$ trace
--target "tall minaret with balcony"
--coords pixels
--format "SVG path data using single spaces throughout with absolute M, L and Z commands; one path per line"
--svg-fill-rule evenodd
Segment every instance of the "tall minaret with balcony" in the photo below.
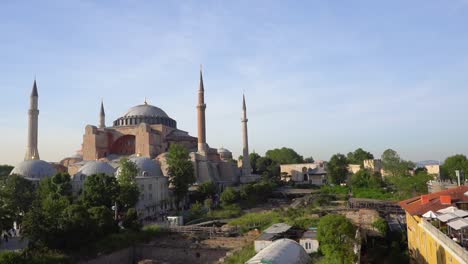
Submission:
M 105 113 L 104 108 L 103 101 L 101 101 L 101 106 L 99 120 L 99 128 L 103 128 L 107 127 L 105 125 Z
M 198 94 L 198 103 L 197 107 L 198 119 L 198 153 L 206 154 L 208 147 L 206 143 L 206 132 L 205 117 L 205 113 L 206 105 L 204 101 L 204 86 L 203 81 L 202 70 L 200 66 L 200 80 Z
M 36 80 L 34 80 L 32 91 L 30 97 L 30 108 L 28 114 L 29 114 L 28 133 L 28 143 L 27 150 L 25 156 L 25 160 L 33 160 L 40 159 L 38 149 L 38 117 L 39 113 L 38 106 L 38 94 Z
M 251 168 L 249 156 L 248 141 L 248 136 L 247 121 L 248 123 L 246 105 L 245 99 L 245 95 L 243 95 L 242 117 L 241 121 L 242 123 L 243 144 L 243 151 L 242 170 L 242 174 L 243 176 L 247 176 L 251 175 L 252 170 Z

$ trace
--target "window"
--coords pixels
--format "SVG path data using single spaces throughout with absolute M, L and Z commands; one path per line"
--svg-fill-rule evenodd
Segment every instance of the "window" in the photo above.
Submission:
M 148 190 L 152 190 L 152 184 L 149 184 L 148 186 Z
M 149 200 L 152 200 L 152 193 L 150 193 L 149 196 Z
M 142 195 L 141 193 L 140 200 L 144 200 L 145 198 L 144 192 Z
M 140 190 L 142 190 L 143 192 L 144 188 L 144 184 L 141 184 L 140 186 Z

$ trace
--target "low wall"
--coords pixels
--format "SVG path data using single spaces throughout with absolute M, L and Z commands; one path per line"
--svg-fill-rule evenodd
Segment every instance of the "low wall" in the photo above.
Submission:
M 421 222 L 421 226 L 435 238 L 442 242 L 441 244 L 446 248 L 450 250 L 455 253 L 455 255 L 461 259 L 463 261 L 464 261 L 468 260 L 468 251 L 467 251 L 462 247 L 451 239 L 446 235 L 430 223 L 424 219 L 423 218 Z M 463 263 L 467 263 L 465 262 L 460 262 Z

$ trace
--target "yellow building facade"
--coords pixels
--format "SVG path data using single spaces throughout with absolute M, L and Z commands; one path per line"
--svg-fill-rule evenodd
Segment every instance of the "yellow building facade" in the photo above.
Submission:
M 412 264 L 413 263 L 442 264 L 468 264 L 468 252 L 460 246 L 426 220 L 417 215 L 412 215 L 407 212 L 406 214 L 407 226 L 408 246 Z

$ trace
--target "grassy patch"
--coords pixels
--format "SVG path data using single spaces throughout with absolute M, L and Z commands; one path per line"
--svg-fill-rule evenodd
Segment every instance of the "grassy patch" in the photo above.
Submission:
M 234 254 L 226 259 L 224 263 L 227 264 L 235 264 L 244 263 L 255 255 L 256 253 L 254 249 L 253 243 L 251 243 L 247 246 L 246 246 L 239 251 Z
M 242 212 L 241 208 L 237 205 L 229 205 L 225 206 L 221 207 L 223 208 L 212 210 L 206 215 L 210 218 L 215 219 L 227 219 L 236 217 L 241 216 Z
M 254 228 L 258 228 L 262 230 L 274 223 L 282 222 L 283 220 L 280 214 L 276 211 L 269 211 L 271 212 L 253 213 L 249 213 L 242 216 L 228 223 L 231 225 L 240 227 L 242 232 L 245 232 Z

